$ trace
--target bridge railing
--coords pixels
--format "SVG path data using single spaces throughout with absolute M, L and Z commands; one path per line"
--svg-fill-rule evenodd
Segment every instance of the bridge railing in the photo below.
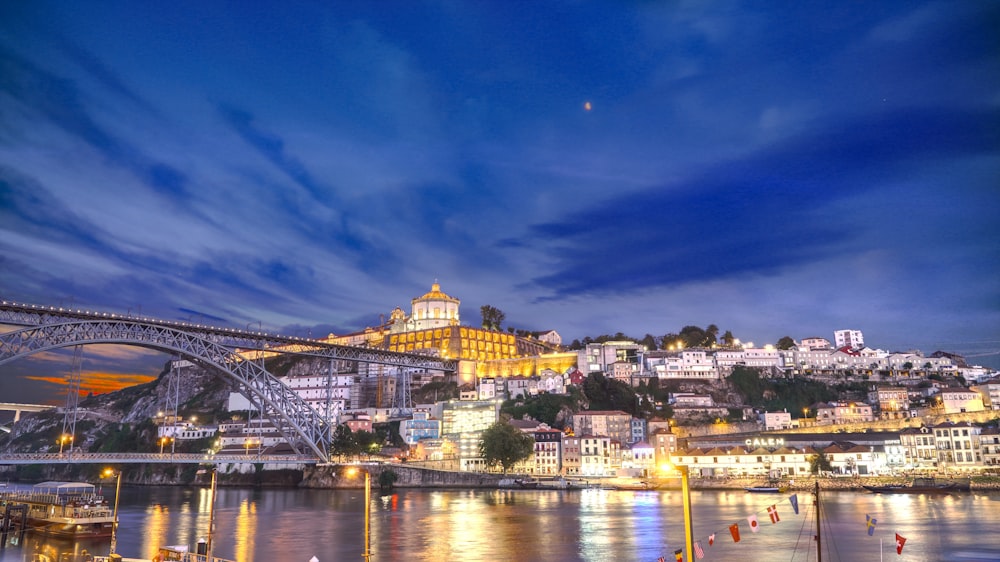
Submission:
M 318 458 L 306 455 L 265 455 L 249 454 L 169 453 L 160 454 L 154 453 L 72 453 L 12 453 L 0 454 L 0 464 L 50 464 L 127 463 L 196 464 L 245 463 L 310 464 L 318 463 Z

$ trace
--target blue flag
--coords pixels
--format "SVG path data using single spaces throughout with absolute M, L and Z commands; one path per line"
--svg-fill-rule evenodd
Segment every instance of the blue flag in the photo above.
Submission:
M 789 500 L 791 504 L 795 514 L 799 514 L 799 509 L 798 505 L 797 494 L 794 494 L 789 497 Z
M 867 532 L 869 536 L 873 536 L 876 524 L 876 519 L 871 517 L 870 515 L 866 514 Z

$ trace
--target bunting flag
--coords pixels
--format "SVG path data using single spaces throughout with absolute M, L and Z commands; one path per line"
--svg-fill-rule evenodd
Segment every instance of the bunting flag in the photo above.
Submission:
M 683 559 L 682 554 L 683 550 L 682 549 L 678 549 L 674 551 L 675 557 L 676 562 L 683 562 Z
M 715 533 L 712 534 L 708 536 L 708 544 L 710 547 L 714 545 L 715 539 Z
M 907 539 L 897 533 L 895 534 L 896 540 L 896 545 L 897 555 L 901 555 L 904 546 Z
M 755 514 L 753 514 L 747 517 L 752 533 L 756 533 L 759 531 L 759 527 L 757 518 Z
M 767 508 L 768 514 L 772 523 L 773 524 L 779 522 L 780 518 L 778 514 L 776 509 L 776 505 L 772 505 Z
M 729 529 L 734 541 L 738 543 L 740 540 L 740 535 L 739 531 L 738 524 L 735 523 L 731 525 L 730 524 Z
M 873 536 L 877 520 L 873 518 L 868 514 L 866 514 L 867 532 L 869 536 Z
M 797 494 L 793 494 L 788 498 L 791 504 L 795 514 L 798 515 L 799 513 L 799 509 L 797 497 Z
M 658 558 L 657 562 L 665 562 L 665 558 L 661 556 L 661 557 Z
M 693 544 L 696 559 L 700 560 L 704 558 L 705 554 L 700 542 L 699 540 Z

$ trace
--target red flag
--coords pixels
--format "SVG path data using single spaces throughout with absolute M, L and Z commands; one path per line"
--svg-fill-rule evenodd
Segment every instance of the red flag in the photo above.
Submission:
M 757 533 L 759 529 L 758 521 L 755 514 L 753 514 L 747 517 L 752 533 Z
M 766 508 L 772 524 L 776 523 L 781 520 L 774 505 Z
M 733 538 L 734 542 L 740 542 L 740 535 L 739 531 L 738 524 L 735 523 L 731 525 L 730 524 L 729 529 Z
M 714 533 L 708 536 L 708 545 L 713 547 L 715 539 L 715 535 Z
M 696 557 L 699 560 L 704 558 L 705 554 L 700 542 L 700 540 L 693 545 Z
M 659 557 L 657 562 L 665 562 L 665 558 L 661 556 L 662 557 Z
M 897 533 L 895 534 L 896 540 L 896 546 L 897 554 L 900 556 L 907 539 L 903 537 Z

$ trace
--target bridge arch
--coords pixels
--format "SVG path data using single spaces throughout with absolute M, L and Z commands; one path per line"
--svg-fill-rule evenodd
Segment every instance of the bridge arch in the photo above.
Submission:
M 298 449 L 297 442 L 304 442 L 321 461 L 328 462 L 328 452 L 332 435 L 330 424 L 294 392 L 256 362 L 247 360 L 233 348 L 213 341 L 210 335 L 201 335 L 158 324 L 126 319 L 101 320 L 96 319 L 68 321 L 31 326 L 0 334 L 0 365 L 10 361 L 36 353 L 71 346 L 93 344 L 115 344 L 139 346 L 177 354 L 197 364 L 237 382 L 239 390 L 253 403 L 263 404 L 265 414 L 291 445 Z

